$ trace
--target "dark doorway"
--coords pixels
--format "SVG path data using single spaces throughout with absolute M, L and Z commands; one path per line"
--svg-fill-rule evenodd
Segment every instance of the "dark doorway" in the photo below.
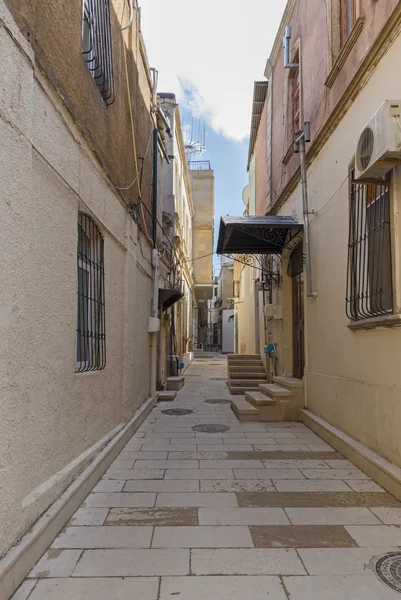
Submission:
M 292 319 L 293 341 L 293 377 L 302 379 L 304 372 L 305 357 L 304 346 L 304 294 L 303 271 L 303 247 L 301 243 L 294 250 L 291 255 L 288 267 L 288 273 L 292 278 Z

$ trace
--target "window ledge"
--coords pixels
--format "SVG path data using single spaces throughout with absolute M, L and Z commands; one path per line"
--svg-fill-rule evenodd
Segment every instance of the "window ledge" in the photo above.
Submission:
M 401 314 L 390 314 L 381 316 L 369 318 L 357 321 L 349 321 L 348 328 L 352 331 L 366 331 L 385 328 L 397 327 L 401 327 Z
M 283 164 L 286 165 L 288 164 L 290 160 L 294 153 L 294 143 L 292 142 L 289 147 L 282 161 Z
M 365 18 L 364 16 L 360 16 L 356 21 L 345 43 L 341 49 L 326 80 L 325 85 L 326 87 L 331 88 L 345 63 L 362 30 L 364 24 Z

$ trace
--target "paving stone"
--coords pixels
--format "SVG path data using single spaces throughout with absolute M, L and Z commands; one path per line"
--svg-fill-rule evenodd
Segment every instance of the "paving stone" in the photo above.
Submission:
M 256 459 L 270 461 L 279 461 L 281 460 L 286 461 L 295 460 L 304 461 L 313 460 L 322 461 L 330 457 L 331 452 L 325 452 L 317 453 L 309 451 L 286 451 L 274 449 L 267 451 L 258 451 L 256 450 L 247 452 L 245 451 L 241 451 L 227 452 L 227 458 L 232 459 L 239 460 Z
M 164 445 L 158 445 L 158 449 L 159 449 L 168 453 L 171 452 L 196 452 L 198 448 L 199 447 L 195 444 L 175 445 L 177 444 L 168 444 Z M 141 452 L 142 453 L 149 450 L 149 447 L 146 445 L 142 447 Z
M 126 578 L 124 579 L 116 578 L 108 579 L 104 578 L 82 579 L 61 579 L 43 580 L 38 583 L 34 591 L 29 598 L 29 600 L 126 600 L 129 598 L 141 600 L 156 600 L 158 595 L 158 590 L 159 582 L 157 578 L 147 578 L 143 577 L 139 579 Z
M 183 432 L 176 436 L 172 436 L 168 433 L 166 432 L 164 433 L 162 432 L 157 434 L 153 433 L 147 433 L 145 437 L 146 440 L 156 440 L 164 438 L 179 437 L 183 439 L 195 438 L 195 433 L 193 432 Z M 143 442 L 146 443 L 148 442 Z
M 340 469 L 344 468 L 349 469 L 354 469 L 355 465 L 350 461 L 343 458 L 341 459 L 329 459 L 325 460 L 325 461 L 330 468 L 336 469 Z
M 227 453 L 231 451 L 252 451 L 252 445 L 242 445 L 222 444 L 218 444 L 208 445 L 198 444 L 198 450 L 203 452 L 204 451 L 210 451 L 214 452 L 214 451 Z M 234 458 L 236 457 L 231 457 Z
M 344 527 L 340 526 L 293 526 L 251 526 L 250 530 L 255 547 L 310 548 L 322 548 L 326 547 L 331 548 L 337 547 L 342 548 L 358 546 L 358 545 Z
M 367 508 L 359 507 L 354 508 L 350 507 L 343 508 L 333 507 L 326 507 L 320 508 L 316 507 L 314 508 L 287 508 L 286 512 L 292 524 L 297 525 L 380 525 L 380 521 Z
M 295 479 L 304 479 L 304 477 L 300 470 L 294 469 L 235 469 L 234 472 L 235 478 L 240 479 Z
M 224 438 L 224 443 L 232 445 L 255 445 L 274 446 L 277 451 L 277 442 L 273 439 L 264 438 L 260 438 L 251 437 L 253 438 L 245 437 L 243 438 L 237 437 L 233 438 Z
M 206 452 L 170 452 L 168 458 L 170 460 L 174 459 L 183 460 L 206 460 L 227 459 L 228 457 L 226 452 L 214 452 L 210 451 L 210 452 L 204 451 Z
M 134 576 L 138 577 L 172 575 L 185 575 L 189 573 L 189 550 L 183 549 L 177 549 L 173 552 L 161 549 L 113 549 L 108 550 L 92 550 L 84 552 L 74 572 L 73 577 L 127 577 Z M 133 600 L 139 597 L 134 593 Z M 115 600 L 110 597 L 106 600 Z M 128 600 L 124 596 L 123 600 Z
M 246 460 L 242 461 L 232 460 L 200 460 L 200 468 L 210 469 L 221 468 L 244 469 L 263 469 L 263 463 L 258 460 Z
M 156 502 L 156 506 L 163 507 L 238 507 L 238 502 L 235 493 L 164 493 L 159 493 Z
M 341 480 L 302 480 L 297 481 L 291 480 L 276 480 L 273 475 L 272 479 L 276 489 L 280 492 L 346 492 L 350 492 L 352 491 L 348 484 Z
M 149 548 L 153 531 L 151 527 L 102 527 L 94 526 L 92 527 L 68 527 L 54 540 L 52 548 L 86 548 L 90 549 L 99 548 Z
M 123 451 L 120 455 L 121 458 L 125 458 L 135 460 L 139 459 L 142 460 L 160 460 L 167 459 L 168 453 L 167 451 L 158 451 L 138 450 L 136 451 L 131 451 L 127 452 Z
M 105 473 L 104 479 L 129 480 L 129 479 L 146 480 L 163 479 L 164 475 L 164 470 L 156 469 L 151 470 L 135 469 L 131 469 L 129 470 L 112 470 Z
M 326 465 L 324 461 L 320 460 L 315 460 L 264 460 L 263 465 L 267 468 L 273 469 L 277 468 L 290 469 L 296 468 L 297 469 L 329 469 L 328 465 Z
M 401 506 L 398 500 L 389 494 L 375 493 L 335 492 L 276 492 L 266 493 L 260 492 L 258 493 L 238 493 L 237 497 L 240 506 L 259 507 L 267 506 L 292 507 L 346 507 Z M 374 508 L 370 509 L 374 512 Z M 388 510 L 384 508 L 381 510 Z
M 183 470 L 175 469 L 167 469 L 165 473 L 165 479 L 196 479 L 200 480 L 217 478 L 215 479 L 234 479 L 234 474 L 232 469 L 197 469 L 191 470 L 187 469 Z
M 307 570 L 310 575 L 344 575 L 348 574 L 355 575 L 359 575 L 372 573 L 369 564 L 373 557 L 383 553 L 383 548 L 359 548 L 321 549 L 299 549 L 298 552 Z
M 371 480 L 355 481 L 357 480 L 348 480 L 347 485 L 352 489 L 357 492 L 384 492 L 387 491 L 378 485 L 378 484 Z
M 95 493 L 121 492 L 123 489 L 126 481 L 124 480 L 105 479 L 100 481 L 92 491 Z
M 374 576 L 370 575 L 354 575 L 334 576 L 284 577 L 284 584 L 290 596 L 291 600 L 310 600 L 316 598 L 327 600 L 395 600 L 399 599 L 399 594 L 386 587 Z
M 335 452 L 335 449 L 331 447 L 331 446 L 320 441 L 320 443 L 316 444 L 308 444 L 309 449 L 312 451 L 320 452 L 321 451 L 331 451 Z
M 201 492 L 256 492 L 273 491 L 276 489 L 269 480 L 202 480 L 200 483 Z
M 186 577 L 162 578 L 160 594 L 160 600 L 201 600 L 209 600 L 213 599 L 224 600 L 286 600 L 287 598 L 279 578 L 272 576 L 255 576 L 251 577 L 229 576 L 222 576 L 218 577 Z
M 199 464 L 198 460 L 137 460 L 135 463 L 134 469 L 169 469 L 167 468 L 176 469 L 194 469 L 198 468 Z
M 148 480 L 131 480 L 126 482 L 124 492 L 199 492 L 199 481 L 195 480 L 156 480 L 152 481 Z
M 401 525 L 401 508 L 388 508 L 380 507 L 376 508 L 371 506 L 371 510 L 385 525 Z M 382 494 L 379 495 L 382 496 Z M 384 504 L 381 505 L 384 506 Z
M 108 508 L 117 507 L 153 507 L 155 503 L 156 497 L 156 493 L 130 493 L 122 492 L 120 493 L 98 493 L 89 495 L 85 501 L 85 507 L 110 507 Z
M 33 579 L 29 579 L 24 581 L 12 597 L 11 600 L 27 600 L 30 594 L 34 588 L 37 583 L 37 580 Z
M 307 445 L 298 444 L 284 445 L 279 446 L 277 445 L 267 445 L 264 443 L 253 444 L 253 446 L 256 451 L 262 451 L 269 452 L 267 451 L 276 452 L 280 451 L 283 452 L 306 452 L 310 451 Z
M 229 525 L 289 525 L 290 523 L 283 509 L 279 508 L 200 508 L 198 512 L 199 514 L 199 525 L 213 525 L 220 526 Z
M 154 533 L 152 544 L 152 548 L 222 548 L 253 547 L 252 539 L 248 528 L 240 526 L 222 527 L 217 527 L 200 526 L 196 527 L 156 527 Z
M 191 570 L 194 575 L 296 575 L 306 574 L 305 569 L 296 553 L 294 549 L 252 549 L 196 549 L 191 551 Z
M 131 469 L 134 465 L 135 461 L 131 459 L 126 460 L 118 458 L 118 459 L 113 462 L 110 466 L 108 470 L 108 471 L 120 469 L 121 470 L 127 469 Z
M 62 550 L 58 548 L 50 548 L 42 557 L 31 571 L 28 577 L 40 579 L 49 577 L 53 578 L 70 577 L 82 553 L 82 550 Z
M 106 525 L 123 526 L 142 526 L 146 525 L 153 526 L 159 525 L 160 526 L 196 526 L 198 523 L 198 511 L 194 508 L 113 508 L 110 512 L 105 523 Z
M 73 516 L 69 522 L 69 525 L 78 526 L 84 526 L 103 525 L 108 513 L 109 509 L 107 508 L 80 508 L 75 512 Z
M 346 530 L 360 547 L 384 547 L 401 546 L 401 527 L 391 525 L 387 526 L 383 525 L 384 526 L 345 526 Z
M 369 477 L 364 473 L 356 468 L 352 469 L 302 469 L 302 473 L 309 479 L 334 479 L 351 480 L 353 479 L 358 480 L 369 479 Z

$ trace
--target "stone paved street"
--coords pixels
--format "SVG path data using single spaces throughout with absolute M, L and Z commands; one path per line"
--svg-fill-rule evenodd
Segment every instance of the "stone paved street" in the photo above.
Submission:
M 229 403 L 214 403 L 231 398 L 226 384 L 226 358 L 196 360 L 186 371 L 186 383 L 174 402 L 159 404 L 131 440 L 14 596 L 14 600 L 218 600 L 387 600 L 399 598 L 398 594 L 380 582 L 370 567 L 371 557 L 401 547 L 401 504 L 301 423 L 240 423 L 232 412 Z M 227 425 L 227 431 L 214 433 L 195 432 L 192 427 L 202 424 Z M 170 417 L 162 411 L 175 408 L 188 409 L 190 414 Z

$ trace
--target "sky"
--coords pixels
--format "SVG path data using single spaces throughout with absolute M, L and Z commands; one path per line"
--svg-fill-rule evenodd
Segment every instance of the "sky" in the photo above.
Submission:
M 206 151 L 199 159 L 210 160 L 215 173 L 215 244 L 217 240 L 220 215 L 239 215 L 243 214 L 242 191 L 247 183 L 247 161 L 254 80 L 264 80 L 264 71 L 285 6 L 286 0 L 189 0 L 140 0 L 142 29 L 150 65 L 159 71 L 158 91 L 175 93 L 179 103 L 184 127 L 190 127 L 192 117 L 202 120 L 206 127 Z

